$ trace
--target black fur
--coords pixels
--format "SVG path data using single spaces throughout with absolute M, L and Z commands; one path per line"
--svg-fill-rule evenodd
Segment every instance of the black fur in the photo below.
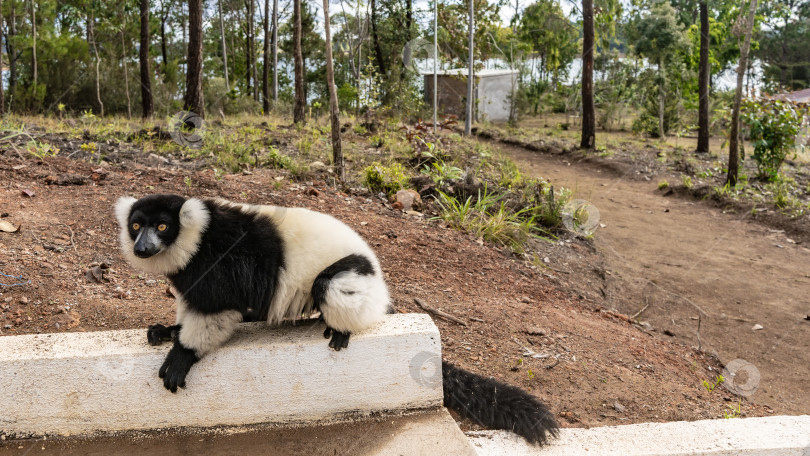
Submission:
M 521 436 L 531 443 L 542 445 L 546 443 L 549 436 L 557 437 L 559 427 L 552 414 L 545 405 L 523 390 L 500 382 L 471 373 L 446 362 L 442 362 L 443 387 L 444 391 L 444 405 L 458 412 L 463 416 L 489 428 L 508 430 Z
M 150 345 L 156 346 L 162 344 L 162 342 L 175 340 L 178 335 L 182 325 L 174 325 L 167 327 L 160 324 L 156 324 L 148 326 L 147 335 L 147 339 Z
M 174 274 L 168 275 L 169 279 L 191 309 L 206 314 L 218 313 L 227 310 L 238 310 L 246 320 L 266 320 L 270 303 L 276 289 L 280 270 L 284 265 L 282 240 L 274 224 L 264 217 L 247 214 L 236 208 L 223 206 L 211 201 L 205 201 L 210 217 L 208 227 L 202 237 L 198 251 L 183 269 Z
M 194 351 L 185 347 L 176 339 L 174 344 L 159 371 L 159 377 L 164 379 L 164 387 L 174 393 L 176 392 L 178 387 L 185 388 L 185 379 L 192 366 L 199 360 Z
M 355 254 L 351 254 L 337 261 L 322 271 L 316 278 L 313 284 L 311 292 L 313 299 L 313 306 L 316 310 L 320 310 L 320 306 L 325 300 L 325 296 L 330 282 L 338 273 L 352 271 L 360 275 L 370 275 L 374 274 L 373 267 L 369 259 L 362 255 Z M 332 337 L 328 346 L 338 351 L 347 347 L 351 332 L 338 332 L 328 326 L 324 332 L 324 338 Z

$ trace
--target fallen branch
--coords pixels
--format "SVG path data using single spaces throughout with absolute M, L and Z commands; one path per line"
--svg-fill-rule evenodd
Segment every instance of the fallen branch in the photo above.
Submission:
M 442 318 L 459 324 L 463 326 L 467 326 L 466 322 L 457 317 L 428 305 L 418 298 L 414 298 L 415 303 L 421 307 L 424 310 L 437 316 Z

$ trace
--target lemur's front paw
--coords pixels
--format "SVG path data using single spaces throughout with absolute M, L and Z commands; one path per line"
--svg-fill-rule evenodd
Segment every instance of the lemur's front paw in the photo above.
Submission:
M 330 328 L 326 330 L 331 332 L 331 339 L 329 343 L 329 347 L 333 348 L 335 351 L 339 351 L 343 348 L 347 348 L 351 332 L 340 332 Z M 326 331 L 323 336 L 328 337 Z
M 179 328 L 178 325 L 167 327 L 160 324 L 157 324 L 148 326 L 147 335 L 148 343 L 153 346 L 159 345 L 166 341 L 172 341 L 177 334 Z
M 193 350 L 183 347 L 179 341 L 175 341 L 173 346 L 159 370 L 159 377 L 164 379 L 164 387 L 174 393 L 176 392 L 178 387 L 185 388 L 186 384 L 185 379 L 193 364 L 195 364 L 199 359 Z

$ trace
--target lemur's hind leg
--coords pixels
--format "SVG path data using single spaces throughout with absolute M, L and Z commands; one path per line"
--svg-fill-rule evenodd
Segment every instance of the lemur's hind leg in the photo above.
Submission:
M 332 336 L 328 346 L 338 351 L 347 347 L 349 339 L 352 333 L 363 330 L 377 323 L 390 308 L 390 298 L 384 282 L 379 272 L 374 269 L 368 257 L 362 255 L 352 254 L 337 261 L 322 271 L 313 283 L 312 294 L 315 308 L 319 310 L 328 327 L 323 334 L 326 339 Z
M 178 335 L 181 329 L 181 325 L 178 324 L 167 327 L 161 324 L 156 324 L 148 326 L 147 335 L 148 343 L 153 346 L 157 346 L 167 341 L 173 341 Z
M 350 332 L 340 332 L 331 328 L 328 325 L 323 334 L 325 338 L 331 338 L 329 343 L 329 347 L 339 351 L 343 348 L 347 348 L 349 339 L 351 334 Z

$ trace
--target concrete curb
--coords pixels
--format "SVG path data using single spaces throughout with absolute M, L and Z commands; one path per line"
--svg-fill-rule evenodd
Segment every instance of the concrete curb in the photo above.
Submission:
M 650 423 L 582 429 L 562 429 L 560 438 L 552 440 L 549 446 L 542 448 L 531 447 L 522 439 L 510 433 L 499 431 L 469 432 L 468 436 L 480 456 L 553 456 L 572 455 L 661 456 L 701 455 L 724 456 L 748 455 L 765 456 L 810 456 L 810 416 L 779 416 L 759 418 L 706 420 L 690 422 Z
M 324 324 L 303 324 L 297 327 L 269 329 L 262 323 L 244 325 L 230 342 L 195 365 L 187 379 L 188 387 L 174 395 L 165 390 L 156 373 L 170 346 L 152 347 L 146 343 L 145 330 L 136 330 L 14 336 L 0 337 L 0 433 L 13 436 L 86 434 L 105 431 L 263 423 L 316 422 L 347 415 L 442 406 L 442 395 L 440 367 L 441 352 L 439 332 L 429 316 L 421 314 L 390 315 L 376 328 L 353 336 L 348 349 L 339 352 L 329 349 L 322 335 Z

